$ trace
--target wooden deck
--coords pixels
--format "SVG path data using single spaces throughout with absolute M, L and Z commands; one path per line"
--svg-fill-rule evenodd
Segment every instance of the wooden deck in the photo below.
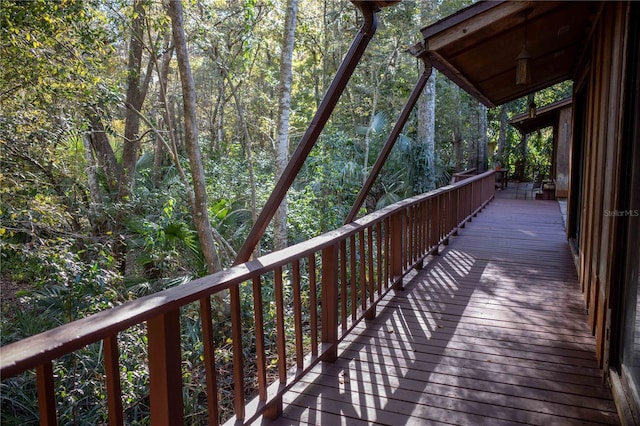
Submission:
M 284 413 L 277 421 L 264 424 L 292 425 L 297 424 L 334 425 L 385 424 L 391 425 L 414 424 L 502 425 L 525 424 L 548 425 L 597 424 L 620 424 L 610 391 L 602 382 L 595 358 L 595 341 L 587 327 L 587 315 L 578 285 L 557 202 L 496 199 L 455 237 L 440 256 L 435 257 L 420 271 L 405 279 L 405 290 L 388 297 L 375 319 L 359 325 L 341 345 L 338 360 L 333 364 L 320 365 L 285 395 Z

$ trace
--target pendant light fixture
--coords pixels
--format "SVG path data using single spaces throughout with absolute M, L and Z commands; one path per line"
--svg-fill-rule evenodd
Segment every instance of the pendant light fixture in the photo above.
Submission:
M 516 58 L 516 85 L 527 85 L 531 84 L 531 60 L 532 56 L 528 52 L 526 47 L 527 43 L 527 18 L 532 9 L 529 8 L 523 12 L 524 18 L 524 38 L 522 42 L 522 48 L 519 54 Z
M 534 101 L 532 100 L 529 105 L 528 108 L 528 112 L 529 118 L 535 118 L 536 116 L 536 107 L 537 107 Z

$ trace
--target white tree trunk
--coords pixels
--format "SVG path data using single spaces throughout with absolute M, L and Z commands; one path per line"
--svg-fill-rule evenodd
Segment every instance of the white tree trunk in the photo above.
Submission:
M 461 119 L 462 113 L 462 107 L 460 98 L 459 87 L 454 83 L 449 83 L 451 87 L 451 95 L 452 101 L 455 106 L 456 115 L 453 121 L 451 132 L 455 163 L 455 171 L 458 172 L 462 171 L 464 167 L 464 144 Z
M 507 105 L 505 104 L 501 106 L 500 115 L 500 128 L 498 140 L 497 155 L 497 159 L 500 164 L 498 165 L 505 167 L 507 166 L 504 158 L 503 157 L 506 144 L 507 129 L 508 123 Z
M 478 142 L 477 140 L 478 148 L 478 171 L 483 172 L 487 170 L 487 161 L 488 163 L 487 152 L 488 139 L 487 134 L 487 107 L 481 103 L 478 103 Z
M 275 177 L 276 183 L 287 166 L 289 149 L 289 127 L 291 104 L 291 88 L 293 79 L 292 66 L 295 32 L 297 17 L 298 0 L 288 0 L 284 31 L 281 48 L 280 67 L 279 97 L 276 136 L 276 162 Z M 274 249 L 278 250 L 287 247 L 287 204 L 285 196 L 274 216 Z
M 422 144 L 422 148 L 423 159 L 427 165 L 426 173 L 417 179 L 415 190 L 416 193 L 423 193 L 435 189 L 435 129 L 436 85 L 437 72 L 434 67 L 431 75 L 426 84 L 422 94 L 421 100 L 418 105 L 418 127 L 417 131 L 418 143 Z

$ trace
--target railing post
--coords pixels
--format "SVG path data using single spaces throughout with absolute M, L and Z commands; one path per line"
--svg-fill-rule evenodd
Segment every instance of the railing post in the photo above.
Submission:
M 458 189 L 448 190 L 443 197 L 443 202 L 440 206 L 440 214 L 442 218 L 443 229 L 441 229 L 442 245 L 448 245 L 451 231 L 456 228 L 457 224 L 458 211 L 459 207 L 458 198 Z
M 429 245 L 432 249 L 434 255 L 439 255 L 440 253 L 439 247 L 440 243 L 440 237 L 441 233 L 440 229 L 441 225 L 440 210 L 440 206 L 443 197 L 442 194 L 437 194 L 436 197 L 431 200 L 430 216 L 429 239 Z
M 213 322 L 211 300 L 210 295 L 200 299 L 200 312 L 203 340 L 203 351 L 205 367 L 207 398 L 208 422 L 209 426 L 217 426 L 220 420 L 219 415 L 216 371 L 215 364 L 215 355 Z
M 182 383 L 180 337 L 180 311 L 178 309 L 159 315 L 147 321 L 150 394 L 151 422 L 155 425 L 182 425 L 184 420 L 182 390 Z
M 57 418 L 55 392 L 54 388 L 53 367 L 50 361 L 40 365 L 36 368 L 37 378 L 37 390 L 39 406 L 40 422 L 41 426 L 57 425 Z
M 240 285 L 234 285 L 229 289 L 231 309 L 232 337 L 233 363 L 234 395 L 234 407 L 237 420 L 242 420 L 245 418 L 244 379 L 243 353 L 242 342 L 242 317 L 241 306 Z
M 404 210 L 401 210 L 391 217 L 391 268 L 391 276 L 394 289 L 399 290 L 403 289 L 402 281 L 403 267 L 403 229 L 405 214 Z
M 330 349 L 326 351 L 322 361 L 330 362 L 334 362 L 337 358 L 338 328 L 338 293 L 337 289 L 338 283 L 337 265 L 338 261 L 338 248 L 336 244 L 322 249 L 322 342 L 331 345 Z
M 106 378 L 108 413 L 109 426 L 118 426 L 124 424 L 119 365 L 119 352 L 117 340 L 117 334 L 105 338 L 103 341 L 104 351 L 104 359 Z

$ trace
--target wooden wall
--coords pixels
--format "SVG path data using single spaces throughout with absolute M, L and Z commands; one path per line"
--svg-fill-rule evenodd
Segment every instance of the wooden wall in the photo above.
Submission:
M 571 132 L 572 108 L 569 106 L 560 110 L 558 114 L 558 118 L 555 131 L 555 160 L 554 164 L 555 172 L 554 174 L 556 183 L 556 198 L 566 198 L 568 194 L 569 184 L 570 143 L 571 137 Z
M 576 241 L 578 250 L 578 273 L 589 314 L 590 325 L 597 339 L 597 355 L 602 367 L 608 366 L 608 329 L 611 325 L 609 303 L 609 297 L 613 280 L 613 268 L 616 263 L 615 236 L 618 223 L 615 213 L 619 204 L 617 189 L 620 185 L 621 144 L 624 106 L 625 80 L 625 59 L 628 4 L 620 2 L 604 2 L 596 16 L 575 80 L 574 99 L 585 99 L 583 118 L 574 113 L 574 135 L 579 135 L 572 144 L 582 144 L 584 154 L 582 159 L 583 173 L 581 185 L 582 193 L 580 205 L 570 202 L 569 209 L 579 209 L 579 234 Z M 578 179 L 573 170 L 577 168 L 572 164 L 571 179 Z

